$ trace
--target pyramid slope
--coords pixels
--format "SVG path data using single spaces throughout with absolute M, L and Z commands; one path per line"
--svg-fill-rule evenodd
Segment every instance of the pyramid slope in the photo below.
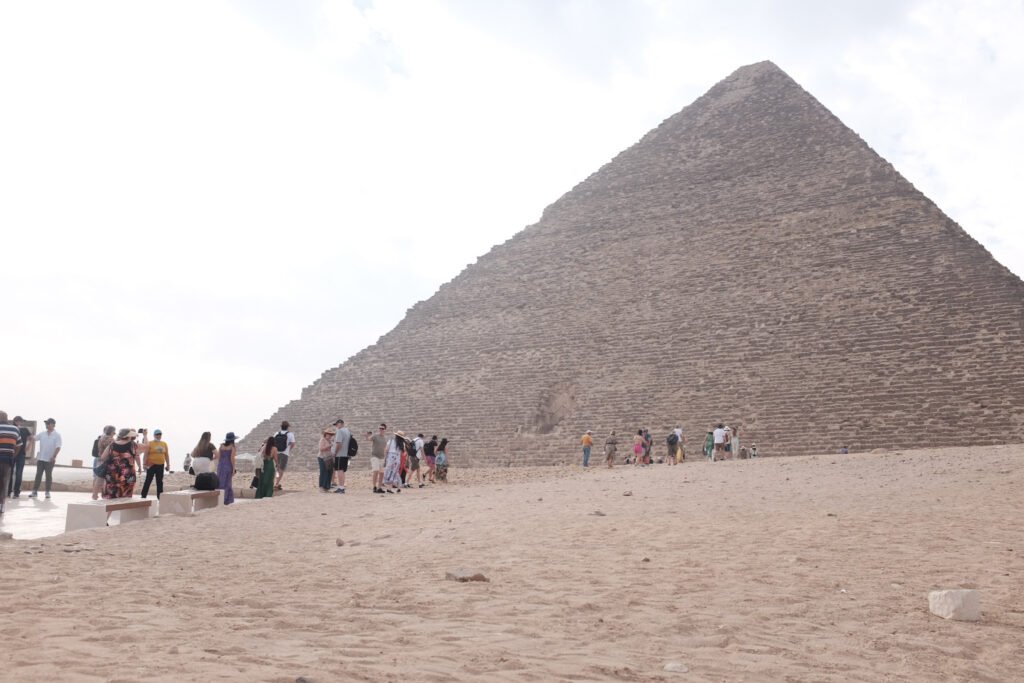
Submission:
M 361 430 L 383 420 L 407 431 L 428 431 L 453 437 L 464 463 L 541 464 L 574 459 L 581 431 L 629 433 L 644 425 L 658 435 L 681 422 L 688 452 L 696 452 L 710 423 L 743 424 L 743 442 L 775 455 L 830 451 L 845 443 L 856 449 L 1024 441 L 1024 285 L 808 93 L 772 63 L 764 62 L 739 69 L 546 208 L 540 221 L 490 251 L 426 301 L 416 304 L 395 329 L 339 367 L 334 368 L 253 431 L 262 437 L 287 417 L 311 445 L 321 427 L 338 414 Z

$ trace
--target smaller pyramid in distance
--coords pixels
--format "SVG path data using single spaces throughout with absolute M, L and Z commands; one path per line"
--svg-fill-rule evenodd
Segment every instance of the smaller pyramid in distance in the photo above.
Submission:
M 393 331 L 323 376 L 251 432 L 246 442 L 273 432 L 283 417 L 299 430 L 306 465 L 314 468 L 317 431 L 339 414 L 361 432 L 383 421 L 406 432 L 447 435 L 461 464 L 544 464 L 577 461 L 580 433 L 592 428 L 600 445 L 612 429 L 626 445 L 639 427 L 650 428 L 662 453 L 665 433 L 679 423 L 689 455 L 697 453 L 711 424 L 740 425 L 741 446 L 756 442 L 761 453 L 771 455 L 883 448 L 1024 442 L 1024 285 L 846 126 L 774 64 L 763 62 L 739 69 L 546 208 L 540 221 L 497 246 L 409 312 Z

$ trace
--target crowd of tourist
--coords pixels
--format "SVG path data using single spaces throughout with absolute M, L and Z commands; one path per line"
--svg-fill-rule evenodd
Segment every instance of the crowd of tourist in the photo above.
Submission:
M 648 428 L 639 428 L 631 440 L 629 450 L 625 453 L 623 463 L 635 466 L 647 466 L 656 462 L 671 465 L 681 464 L 685 459 L 685 451 L 682 427 L 678 425 L 665 436 L 666 450 L 665 456 L 656 456 L 654 452 L 654 439 Z M 758 458 L 757 445 L 752 443 L 749 449 L 741 447 L 739 426 L 730 427 L 720 423 L 708 430 L 702 447 L 703 456 L 713 462 L 720 460 Z M 614 466 L 618 450 L 618 438 L 612 429 L 604 443 L 606 467 L 610 468 Z M 593 430 L 587 430 L 580 439 L 583 453 L 582 462 L 583 467 L 589 467 L 594 441 Z

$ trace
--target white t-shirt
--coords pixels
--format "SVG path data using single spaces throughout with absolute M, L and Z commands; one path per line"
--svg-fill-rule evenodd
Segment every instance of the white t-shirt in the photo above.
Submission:
M 62 440 L 60 434 L 55 431 L 51 432 L 43 431 L 36 435 L 36 440 L 38 444 L 38 452 L 36 457 L 38 461 L 48 462 L 52 461 L 57 449 L 62 447 Z
M 348 449 L 352 434 L 350 429 L 346 427 L 343 427 L 337 431 L 334 445 L 333 452 L 336 457 L 348 457 Z
M 682 433 L 682 429 L 678 426 L 677 428 L 673 430 L 679 442 L 681 442 L 683 437 Z
M 279 451 L 279 454 L 282 455 L 289 456 L 291 447 L 296 443 L 296 439 L 293 433 L 289 431 L 287 434 L 287 447 L 283 451 Z M 277 433 L 282 433 L 282 430 Z
M 424 444 L 424 440 L 418 437 L 414 440 L 414 444 L 416 451 L 417 457 L 422 458 Z
M 725 441 L 725 430 L 721 428 L 716 428 L 713 433 L 714 444 L 723 444 Z

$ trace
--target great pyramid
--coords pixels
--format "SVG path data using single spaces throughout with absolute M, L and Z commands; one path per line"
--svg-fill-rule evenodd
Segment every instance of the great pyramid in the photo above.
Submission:
M 742 424 L 744 444 L 755 442 L 765 456 L 833 451 L 843 444 L 855 449 L 1024 442 L 1024 285 L 844 124 L 774 64 L 763 62 L 741 68 L 608 163 L 545 210 L 541 220 L 490 251 L 424 302 L 418 302 L 392 331 L 319 379 L 251 432 L 246 444 L 273 432 L 282 418 L 289 418 L 303 445 L 297 460 L 314 468 L 317 431 L 339 415 L 361 432 L 383 421 L 396 428 L 449 436 L 458 464 L 546 464 L 577 460 L 581 432 L 593 428 L 600 444 L 609 429 L 627 437 L 643 425 L 660 437 L 681 423 L 688 452 L 696 452 L 712 422 Z

